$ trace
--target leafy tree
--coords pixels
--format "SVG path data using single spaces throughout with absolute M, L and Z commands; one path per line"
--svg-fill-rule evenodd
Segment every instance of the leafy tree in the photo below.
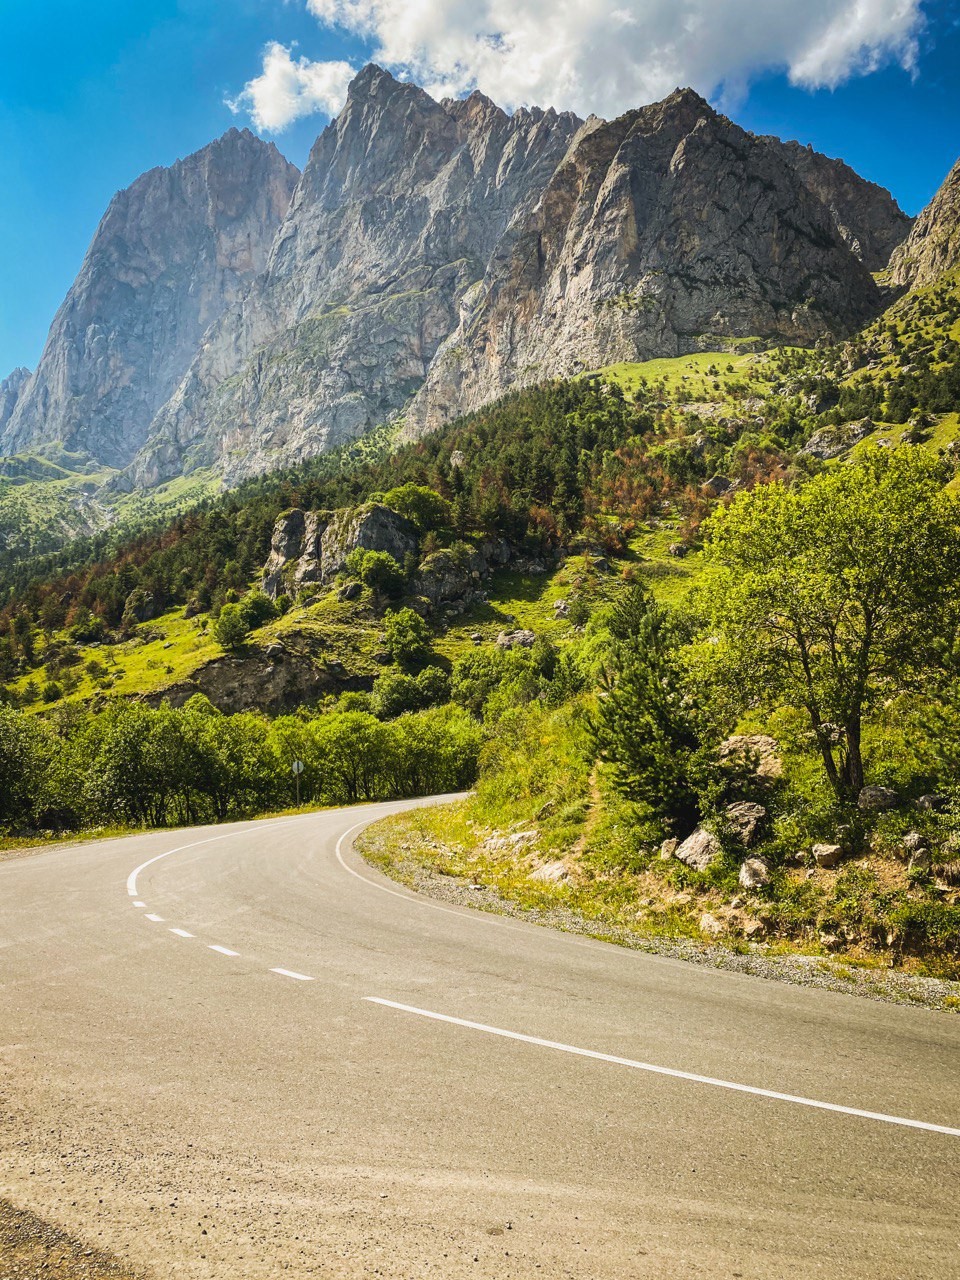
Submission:
M 407 607 L 387 612 L 384 621 L 384 630 L 386 638 L 386 646 L 394 661 L 403 666 L 413 665 L 426 657 L 429 652 L 430 638 L 430 630 L 426 622 L 412 608 Z
M 42 791 L 45 778 L 53 753 L 49 734 L 37 720 L 7 707 L 0 707 L 0 827 L 27 821 L 34 816 L 36 800 Z
M 402 593 L 404 585 L 404 576 L 401 567 L 394 557 L 386 552 L 356 548 L 347 559 L 347 570 L 354 574 L 367 586 L 380 595 L 395 597 Z
M 249 592 L 243 598 L 239 606 L 243 618 L 250 630 L 256 629 L 265 623 L 280 616 L 280 611 L 276 604 L 258 588 Z
M 384 504 L 411 521 L 421 533 L 450 527 L 452 520 L 452 510 L 450 502 L 433 489 L 426 486 L 409 482 L 389 490 L 383 497 Z
M 675 620 L 641 587 L 630 590 L 611 618 L 612 645 L 609 662 L 601 674 L 597 709 L 587 724 L 594 754 L 609 765 L 613 785 L 618 793 L 649 808 L 658 818 L 686 834 L 700 817 L 699 783 L 704 746 L 708 738 L 707 721 L 690 696 L 689 681 L 681 650 L 685 638 Z
M 392 719 L 406 712 L 419 710 L 423 704 L 421 691 L 416 678 L 402 671 L 387 671 L 375 680 L 372 697 L 372 709 L 379 718 L 386 720 Z
M 217 641 L 227 650 L 237 650 L 243 645 L 249 635 L 250 627 L 248 620 L 241 605 L 234 603 L 229 603 L 222 606 L 219 616 L 214 627 L 214 635 Z
M 920 450 L 873 448 L 852 463 L 823 473 L 801 487 L 790 489 L 779 483 L 753 489 L 719 511 L 707 525 L 709 563 L 703 599 L 715 636 L 713 667 L 740 706 L 784 701 L 805 711 L 827 775 L 838 800 L 854 800 L 865 783 L 861 744 L 864 716 L 896 692 L 921 686 L 948 663 L 943 639 L 953 634 L 960 605 L 960 502 L 941 487 L 949 474 L 942 464 Z

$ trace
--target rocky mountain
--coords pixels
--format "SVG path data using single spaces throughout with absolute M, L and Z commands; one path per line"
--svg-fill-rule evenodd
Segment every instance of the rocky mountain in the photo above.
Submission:
M 299 174 L 272 145 L 236 129 L 173 166 L 151 170 L 114 198 L 98 228 L 76 280 L 54 320 L 39 366 L 21 390 L 6 422 L 0 408 L 0 452 L 9 453 L 55 441 L 117 467 L 127 464 L 146 440 L 153 417 L 178 386 L 206 331 L 263 267 Z
M 872 276 L 910 226 L 889 195 L 841 164 L 794 144 L 746 134 L 688 89 L 610 122 L 531 108 L 509 116 L 481 94 L 440 102 L 370 65 L 353 80 L 343 112 L 320 134 L 300 180 L 273 148 L 237 131 L 169 170 L 152 171 L 115 199 L 56 321 L 39 367 L 0 426 L 0 452 L 57 440 L 125 469 L 116 488 L 148 488 L 197 468 L 214 467 L 228 482 L 305 459 L 403 414 L 412 432 L 424 431 L 515 386 L 614 362 L 781 341 L 804 343 L 851 330 L 880 309 Z
M 803 344 L 856 327 L 879 309 L 880 296 L 867 268 L 840 235 L 831 211 L 803 179 L 788 148 L 773 147 L 717 114 L 695 92 L 685 90 L 609 123 L 592 119 L 581 129 L 536 206 L 503 239 L 406 418 L 412 431 L 427 430 L 514 387 L 611 363 L 716 349 L 745 338 Z M 868 230 L 855 226 L 855 239 L 870 242 Z
M 895 283 L 912 288 L 924 287 L 933 283 L 948 271 L 960 268 L 960 160 L 958 160 L 931 202 L 918 218 L 909 237 L 894 253 L 891 263 L 891 274 Z
M 461 298 L 481 274 L 508 225 L 539 196 L 581 122 L 573 116 L 535 110 L 508 116 L 478 92 L 465 101 L 436 102 L 422 90 L 370 65 L 352 83 L 344 110 L 316 142 L 262 277 L 241 303 L 227 312 L 203 346 L 181 387 L 154 423 L 152 440 L 132 471 L 137 485 L 150 485 L 177 472 L 185 455 L 205 463 L 219 462 L 230 479 L 298 460 L 365 431 L 397 413 L 422 383 L 438 348 L 457 324 Z

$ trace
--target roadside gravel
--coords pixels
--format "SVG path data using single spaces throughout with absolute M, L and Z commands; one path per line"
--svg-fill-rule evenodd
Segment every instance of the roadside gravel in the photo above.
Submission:
M 488 886 L 474 884 L 468 878 L 440 873 L 431 864 L 436 862 L 436 848 L 424 845 L 420 857 L 408 831 L 405 835 L 406 848 L 398 851 L 395 840 L 383 841 L 375 826 L 364 831 L 356 841 L 356 850 L 386 875 L 417 892 L 444 902 L 511 917 L 567 932 L 579 934 L 651 954 L 796 985 L 820 988 L 882 1001 L 919 1006 L 947 1013 L 960 1013 L 960 983 L 908 973 L 899 970 L 866 967 L 838 957 L 776 954 L 762 944 L 748 943 L 742 952 L 723 945 L 697 942 L 687 938 L 644 934 L 594 918 L 568 908 L 539 909 L 527 907 L 507 898 Z
M 86 1246 L 57 1227 L 28 1212 L 0 1199 L 0 1280 L 134 1280 L 134 1275 L 129 1269 L 102 1251 Z

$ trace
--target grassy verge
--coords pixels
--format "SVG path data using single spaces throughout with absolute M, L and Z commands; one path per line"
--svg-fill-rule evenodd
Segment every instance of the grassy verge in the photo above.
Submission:
M 545 848 L 516 822 L 494 831 L 476 821 L 477 797 L 456 804 L 393 815 L 366 828 L 355 846 L 365 859 L 392 879 L 416 891 L 447 902 L 520 919 L 645 952 L 770 979 L 949 1012 L 960 1012 L 960 982 L 924 973 L 892 969 L 883 957 L 831 956 L 819 949 L 776 938 L 763 942 L 747 942 L 743 937 L 709 941 L 697 924 L 694 912 L 709 904 L 709 899 L 686 890 L 664 889 L 663 881 L 647 871 L 605 873 L 599 857 L 590 858 L 590 838 L 566 849 Z M 594 844 L 608 847 L 614 835 L 600 833 Z

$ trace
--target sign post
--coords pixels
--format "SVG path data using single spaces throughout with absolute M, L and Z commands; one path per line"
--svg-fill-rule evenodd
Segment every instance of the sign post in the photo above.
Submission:
M 298 759 L 294 759 L 291 765 L 291 769 L 295 777 L 296 787 L 296 807 L 300 808 L 300 775 L 304 770 L 305 766 L 303 761 Z

